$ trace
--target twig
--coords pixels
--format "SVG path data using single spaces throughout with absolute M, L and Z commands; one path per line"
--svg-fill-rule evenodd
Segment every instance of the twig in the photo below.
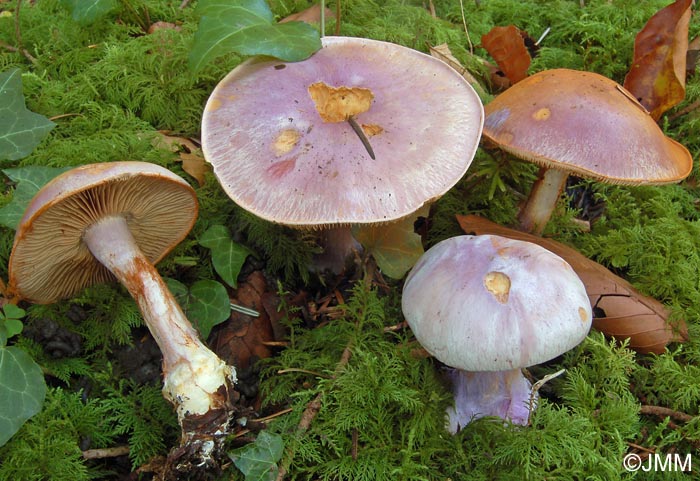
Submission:
M 276 374 L 283 374 L 292 372 L 296 372 L 308 374 L 318 377 L 329 379 L 333 378 L 332 377 L 328 375 L 324 375 L 324 374 L 309 370 L 298 368 L 289 368 L 287 369 L 282 369 L 277 371 Z
M 271 420 L 275 418 L 289 413 L 294 410 L 291 408 L 287 408 L 282 410 L 262 418 L 254 420 L 258 423 L 266 423 Z M 244 429 L 237 433 L 232 437 L 238 438 L 247 434 L 252 431 L 249 429 Z
M 186 8 L 189 2 L 189 0 L 182 0 L 181 5 L 180 3 L 179 9 L 183 9 Z
M 700 107 L 700 99 L 699 99 L 684 108 L 668 116 L 668 121 L 672 121 L 687 114 Z
M 638 450 L 653 454 L 655 453 L 655 449 L 651 449 L 631 442 L 627 442 L 628 446 L 632 447 Z
M 27 49 L 23 48 L 22 43 L 20 24 L 20 14 L 21 0 L 17 0 L 17 3 L 15 8 L 14 15 L 15 38 L 17 43 L 17 47 L 14 47 L 3 42 L 0 42 L 0 46 L 5 49 L 9 51 L 16 52 L 20 53 L 26 58 L 33 64 L 37 64 L 38 62 L 36 58 L 31 55 Z
M 334 30 L 335 36 L 339 36 L 340 34 L 341 22 L 341 0 L 336 0 L 336 17 L 335 32 Z
M 368 154 L 372 160 L 376 159 L 373 149 L 370 143 L 361 126 L 360 126 L 352 115 L 347 118 L 347 121 L 350 125 L 353 130 L 357 135 L 365 148 L 367 150 Z
M 465 15 L 464 8 L 463 0 L 460 0 L 460 4 L 461 14 L 467 40 L 469 47 L 470 54 L 474 54 L 473 44 L 472 43 L 470 38 L 468 29 Z
M 430 14 L 433 18 L 437 18 L 435 7 L 432 0 L 429 0 L 428 6 Z
M 130 450 L 129 446 L 117 446 L 117 447 L 97 449 L 93 449 L 82 451 L 82 455 L 84 459 L 101 459 L 108 458 L 117 457 L 129 454 Z
M 314 399 L 307 404 L 306 408 L 302 414 L 301 418 L 296 430 L 296 438 L 299 439 L 302 434 L 306 432 L 321 409 L 324 391 L 320 391 Z M 280 465 L 276 481 L 283 481 L 286 476 L 287 472 L 295 453 L 294 446 L 288 448 L 285 457 L 284 462 Z M 349 344 L 344 350 L 336 367 L 335 372 L 330 378 L 334 380 L 337 376 L 348 363 L 351 356 L 351 347 Z
M 66 114 L 61 114 L 50 117 L 49 120 L 52 121 L 58 120 L 64 118 L 75 116 L 84 116 L 83 114 L 79 113 L 64 113 Z
M 684 422 L 688 422 L 692 420 L 694 416 L 681 412 L 672 410 L 672 409 L 660 406 L 646 405 L 642 405 L 640 408 L 640 413 L 654 415 L 662 417 L 670 417 Z

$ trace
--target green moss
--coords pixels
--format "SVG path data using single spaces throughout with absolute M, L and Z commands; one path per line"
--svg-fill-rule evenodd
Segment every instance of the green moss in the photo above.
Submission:
M 545 234 L 572 245 L 632 282 L 638 289 L 661 300 L 688 323 L 692 340 L 659 356 L 640 356 L 594 332 L 581 346 L 557 360 L 529 369 L 535 379 L 565 367 L 566 373 L 545 385 L 530 427 L 517 427 L 492 419 L 478 420 L 453 437 L 444 430 L 444 413 L 451 400 L 437 361 L 414 356 L 411 332 L 385 333 L 383 327 L 401 322 L 400 283 L 386 296 L 358 285 L 348 297 L 345 316 L 312 329 L 291 325 L 290 347 L 265 363 L 263 387 L 266 413 L 286 404 L 293 409 L 269 427 L 285 437 L 291 479 L 522 480 L 599 480 L 632 479 L 622 468 L 621 459 L 633 443 L 664 452 L 695 453 L 695 470 L 700 439 L 699 387 L 700 339 L 699 174 L 696 166 L 690 180 L 678 186 L 624 187 L 585 182 L 606 209 L 587 234 L 570 224 L 576 211 L 563 200 Z M 194 77 L 187 69 L 187 57 L 197 22 L 193 6 L 180 10 L 176 1 L 131 0 L 136 16 L 121 2 L 114 12 L 92 25 L 78 26 L 56 0 L 22 3 L 21 26 L 23 44 L 37 60 L 36 65 L 9 49 L 0 50 L 0 68 L 21 67 L 28 108 L 55 119 L 57 126 L 27 159 L 7 164 L 62 166 L 118 160 L 143 160 L 160 164 L 187 178 L 196 188 L 201 212 L 191 235 L 158 266 L 162 273 L 188 283 L 214 277 L 208 252 L 196 240 L 211 224 L 226 224 L 286 286 L 311 289 L 307 267 L 317 247 L 311 235 L 261 221 L 233 204 L 210 173 L 201 187 L 183 171 L 175 153 L 154 147 L 153 139 L 159 129 L 197 137 L 204 102 L 218 81 L 242 59 L 235 55 L 222 58 Z M 75 299 L 47 306 L 30 306 L 28 324 L 44 316 L 83 337 L 80 358 L 51 359 L 39 345 L 21 336 L 16 343 L 30 352 L 64 389 L 51 388 L 45 408 L 0 450 L 0 479 L 108 479 L 102 464 L 82 460 L 78 443 L 89 438 L 93 447 L 129 444 L 134 468 L 176 444 L 175 417 L 156 386 L 140 386 L 114 377 L 110 364 L 112 346 L 133 342 L 133 328 L 142 324 L 136 305 L 121 287 L 110 285 L 89 288 Z M 551 26 L 530 71 L 560 67 L 593 70 L 622 82 L 632 57 L 634 36 L 652 14 L 670 1 L 578 0 L 462 1 L 472 53 L 465 35 L 459 0 L 434 0 L 438 19 L 431 16 L 421 0 L 355 0 L 342 3 L 341 33 L 395 42 L 423 51 L 442 42 L 480 79 L 488 79 L 480 38 L 494 26 L 514 24 L 536 38 Z M 513 223 L 520 201 L 529 193 L 537 168 L 481 149 L 464 179 L 433 206 L 427 246 L 461 233 L 453 215 L 477 213 L 506 226 Z M 686 99 L 661 119 L 664 131 L 687 146 L 696 159 L 700 151 L 700 114 L 688 108 L 700 99 L 700 75 L 688 77 Z M 687 422 L 639 413 L 641 404 L 666 406 L 694 417 Z M 272 8 L 278 19 L 314 4 L 312 0 L 271 0 Z M 304 408 L 320 394 L 322 406 L 306 433 L 296 432 Z M 4 279 L 14 232 L 0 231 L 0 272 Z M 149 18 L 178 25 L 146 36 L 139 24 L 147 10 Z M 0 16 L 0 42 L 16 45 L 13 16 Z M 640 473 L 634 479 L 686 479 L 671 473 Z M 85 395 L 69 391 L 88 379 L 94 389 Z M 78 323 L 69 312 L 77 303 L 87 318 Z M 700 23 L 691 21 L 691 39 L 700 34 Z M 337 368 L 346 347 L 350 353 L 348 364 Z M 326 32 L 331 34 L 336 23 L 329 19 Z M 0 206 L 11 197 L 5 188 Z

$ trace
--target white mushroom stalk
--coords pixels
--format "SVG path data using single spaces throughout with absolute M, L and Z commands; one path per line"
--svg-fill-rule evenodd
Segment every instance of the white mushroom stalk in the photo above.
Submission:
M 82 166 L 63 173 L 44 186 L 30 202 L 18 226 L 9 265 L 9 292 L 29 302 L 46 304 L 73 297 L 90 285 L 117 280 L 123 284 L 138 304 L 145 322 L 163 353 L 164 396 L 175 406 L 181 428 L 181 446 L 170 454 L 176 465 L 184 458 L 183 465 L 215 464 L 234 413 L 232 402 L 236 371 L 205 346 L 162 280 L 154 266 L 188 235 L 197 217 L 198 206 L 195 192 L 186 181 L 163 167 L 146 162 L 112 162 Z
M 228 409 L 229 392 L 236 380 L 236 372 L 201 342 L 196 332 L 155 268 L 148 260 L 138 247 L 123 216 L 109 216 L 86 228 L 83 240 L 95 258 L 111 272 L 126 288 L 136 301 L 148 327 L 163 355 L 164 395 L 176 408 L 180 423 L 189 416 L 202 415 L 214 410 Z

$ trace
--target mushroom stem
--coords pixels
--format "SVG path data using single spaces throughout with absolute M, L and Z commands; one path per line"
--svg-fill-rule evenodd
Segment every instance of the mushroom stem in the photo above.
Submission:
M 505 371 L 471 372 L 458 369 L 449 369 L 448 376 L 452 381 L 455 403 L 454 407 L 448 407 L 448 430 L 454 434 L 474 419 L 486 416 L 495 416 L 510 420 L 513 424 L 527 425 L 530 411 L 531 393 L 531 384 L 523 375 L 521 369 L 516 369 Z
M 539 172 L 538 178 L 532 188 L 530 195 L 521 209 L 518 216 L 521 230 L 538 235 L 541 235 L 555 208 L 558 200 L 565 187 L 569 172 L 559 169 L 542 167 Z
M 362 252 L 362 247 L 357 240 L 353 237 L 351 227 L 347 226 L 341 226 L 324 229 L 319 232 L 319 244 L 324 250 L 313 258 L 312 270 L 319 272 L 327 269 L 336 274 L 341 273 L 345 267 L 347 258 L 355 251 Z
M 183 432 L 183 440 L 189 437 L 183 425 L 183 420 L 196 416 L 207 414 L 214 410 L 230 411 L 229 394 L 236 379 L 235 367 L 229 366 L 205 346 L 155 268 L 138 247 L 123 216 L 111 216 L 103 219 L 88 227 L 83 234 L 83 241 L 95 258 L 107 268 L 126 288 L 138 304 L 146 324 L 163 354 L 164 396 L 175 406 Z M 224 428 L 220 425 L 215 431 Z

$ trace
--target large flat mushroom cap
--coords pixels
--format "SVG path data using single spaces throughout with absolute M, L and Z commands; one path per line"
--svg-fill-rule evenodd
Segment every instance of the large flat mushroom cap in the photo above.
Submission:
M 420 344 L 436 358 L 449 366 L 469 371 L 495 371 L 516 369 L 547 361 L 577 346 L 588 333 L 592 320 L 592 309 L 584 286 L 569 264 L 553 253 L 535 244 L 493 235 L 465 235 L 447 239 L 430 248 L 413 267 L 405 282 L 402 295 L 402 309 L 407 321 Z
M 516 156 L 543 166 L 570 171 L 575 174 L 611 183 L 626 184 L 660 184 L 677 182 L 688 176 L 692 168 L 692 157 L 685 147 L 664 135 L 658 125 L 633 96 L 616 82 L 596 73 L 562 69 L 554 69 L 540 72 L 524 79 L 502 93 L 485 107 L 484 138 Z
M 403 218 L 446 192 L 464 175 L 476 151 L 483 122 L 483 107 L 472 87 L 455 71 L 443 62 L 411 49 L 384 42 L 360 38 L 324 37 L 322 49 L 305 61 L 294 63 L 265 59 L 252 59 L 240 65 L 219 83 L 206 105 L 202 123 L 203 151 L 225 191 L 239 205 L 262 218 L 291 226 L 324 226 L 363 223 L 379 223 Z M 315 84 L 321 86 L 319 95 L 327 93 L 328 88 L 346 87 L 363 98 L 369 108 L 359 107 L 354 117 L 363 128 L 376 155 L 374 161 L 347 121 L 324 121 L 311 96 Z
M 63 173 L 48 183 L 37 193 L 28 206 L 16 232 L 12 254 L 9 263 L 9 280 L 10 290 L 24 299 L 37 303 L 50 303 L 63 298 L 71 297 L 87 286 L 113 280 L 112 274 L 94 258 L 82 239 L 85 229 L 106 216 L 124 216 L 137 244 L 149 261 L 155 264 L 171 251 L 190 231 L 197 217 L 198 206 L 194 190 L 181 178 L 163 167 L 145 162 L 126 161 L 85 165 Z

